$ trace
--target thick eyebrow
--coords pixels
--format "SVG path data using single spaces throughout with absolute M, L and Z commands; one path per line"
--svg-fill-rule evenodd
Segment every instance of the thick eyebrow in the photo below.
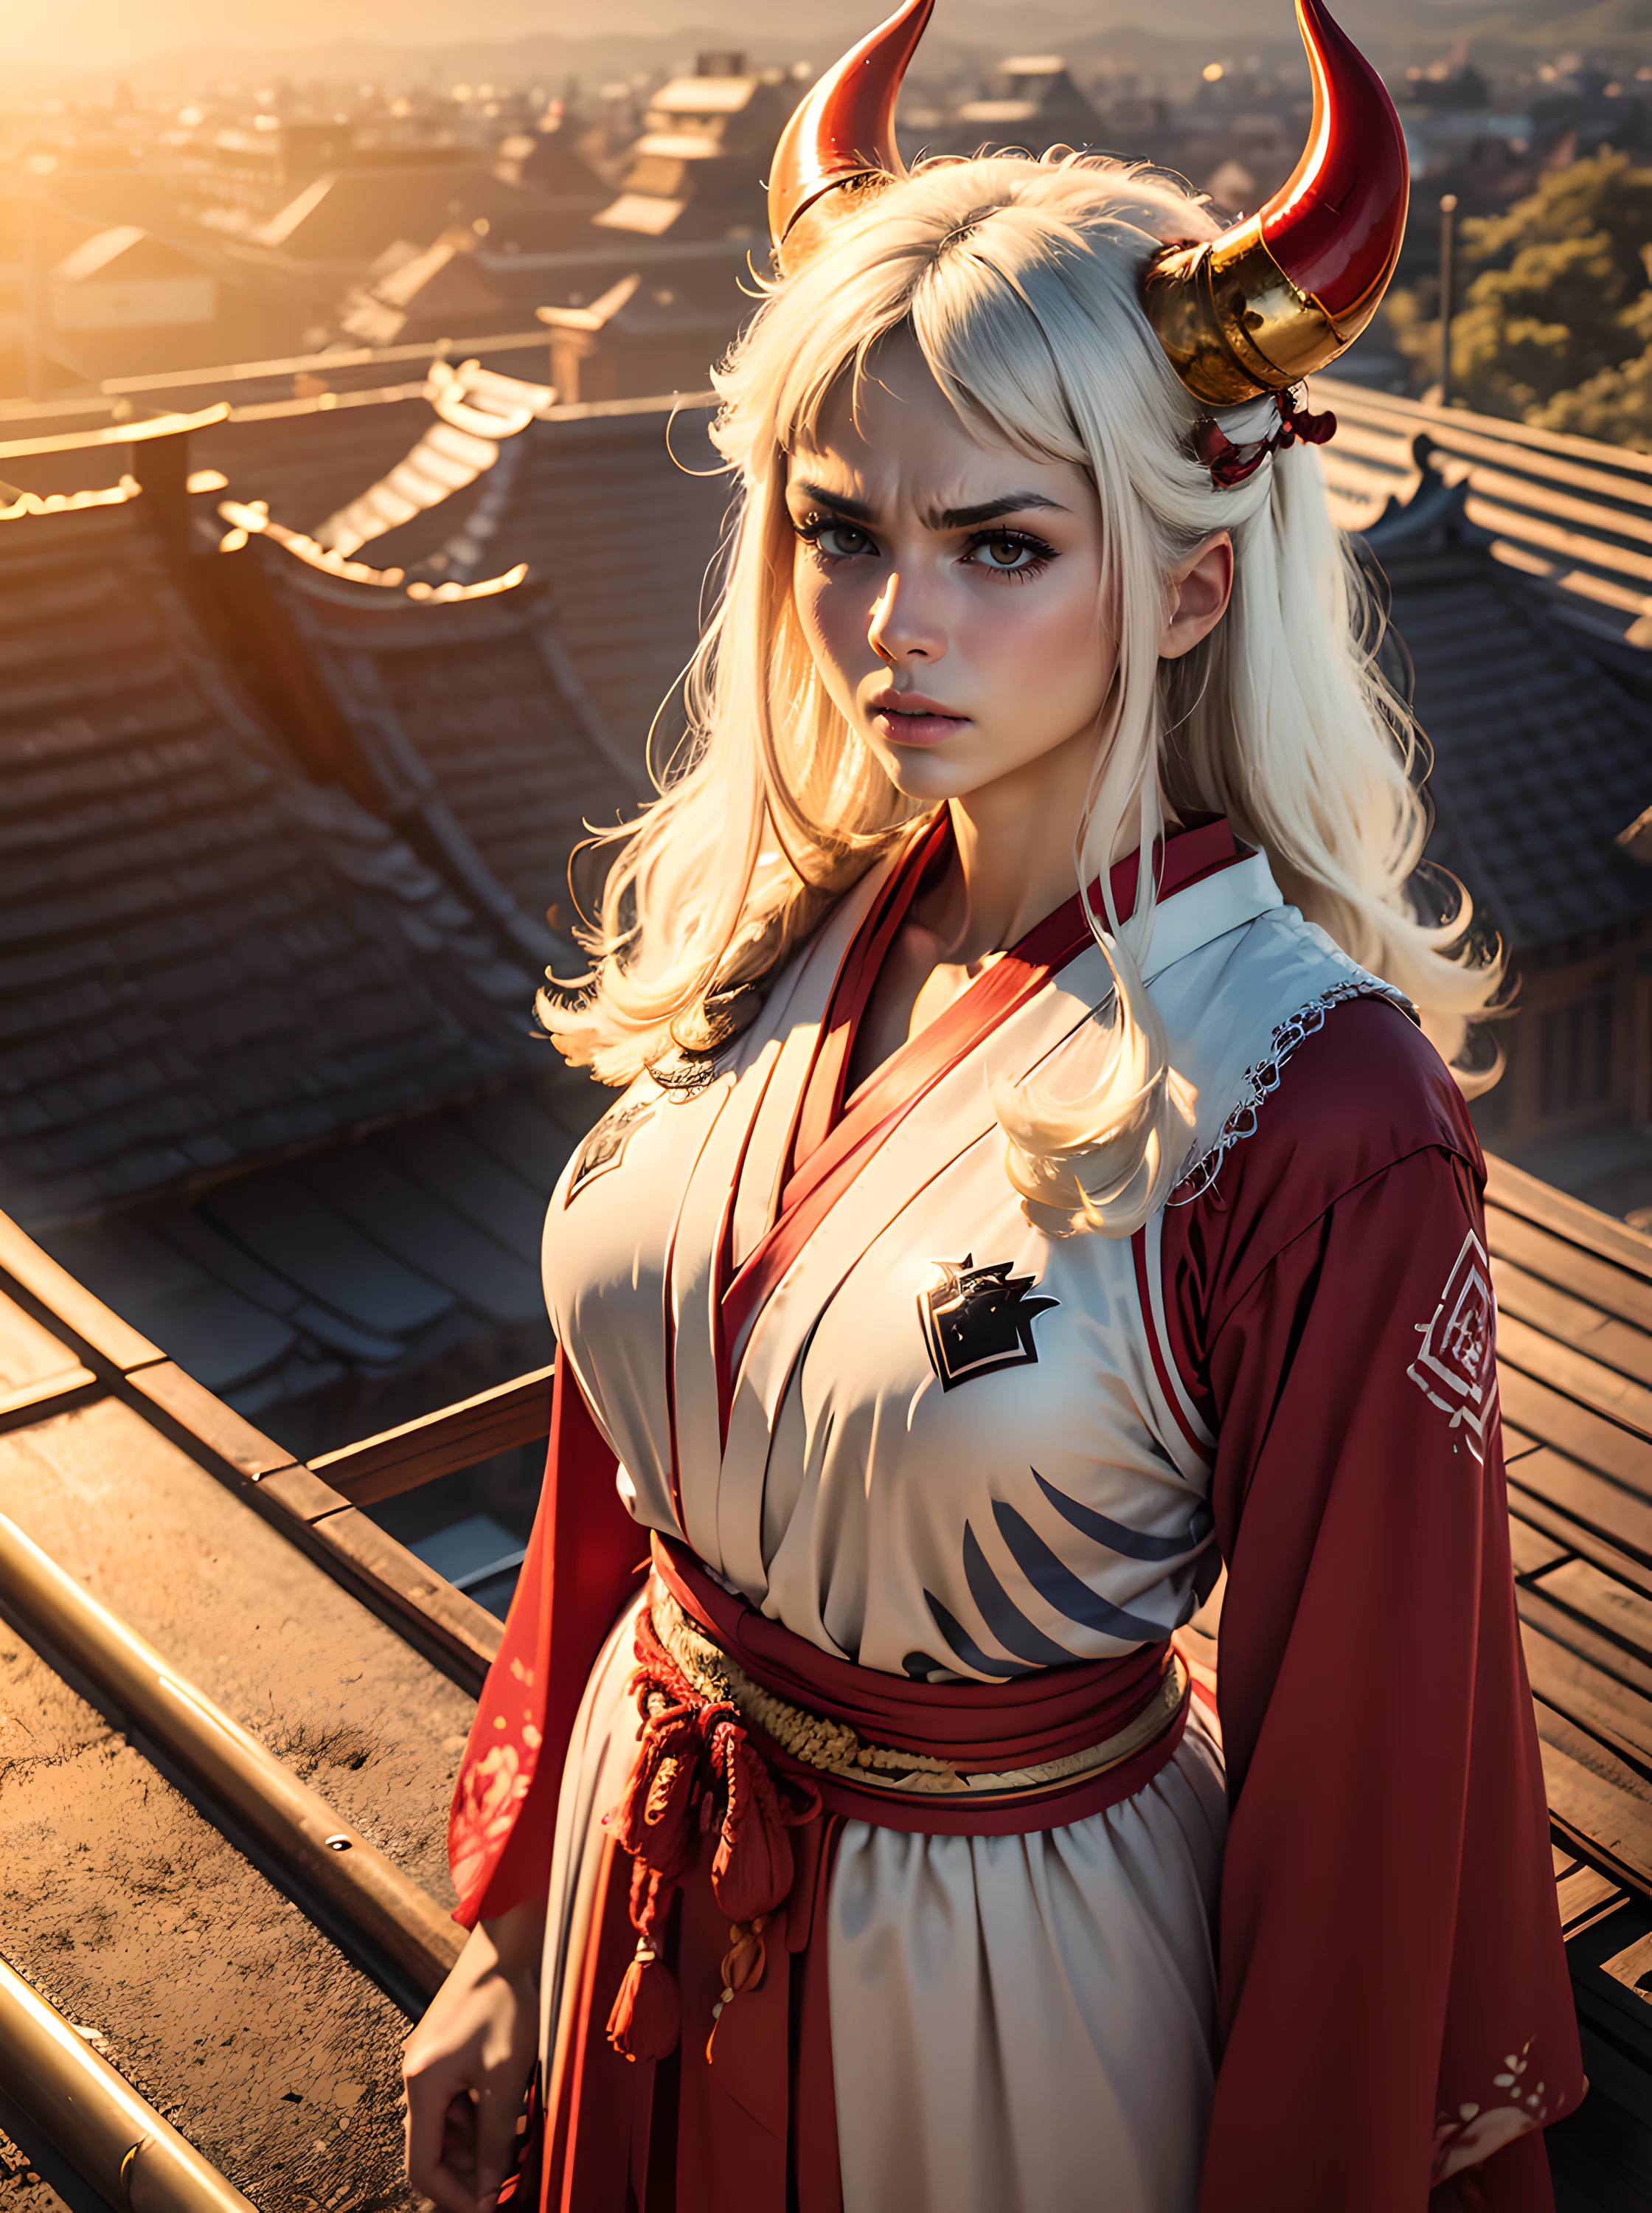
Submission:
M 1056 501 L 1032 491 L 1018 491 L 972 507 L 930 510 L 924 518 L 929 527 L 938 531 L 972 527 L 997 519 L 1006 515 L 1027 510 L 1067 511 Z
M 791 487 L 856 521 L 870 523 L 875 521 L 875 510 L 868 504 L 807 482 L 800 482 Z
M 1017 491 L 972 507 L 929 510 L 924 518 L 928 528 L 939 531 L 975 527 L 1009 514 L 1032 510 L 1068 511 L 1058 502 L 1031 491 Z M 859 522 L 875 523 L 875 511 L 868 504 L 809 483 L 799 482 L 793 488 Z

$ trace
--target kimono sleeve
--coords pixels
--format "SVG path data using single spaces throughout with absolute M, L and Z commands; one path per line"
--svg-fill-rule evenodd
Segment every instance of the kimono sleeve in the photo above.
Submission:
M 1429 1144 L 1344 1191 L 1233 1298 L 1210 1340 L 1207 1379 L 1220 1420 L 1212 1503 L 1229 1577 L 1220 1631 L 1219 1692 L 1232 1807 L 1220 1910 L 1221 2058 L 1200 2213 L 1401 2213 L 1469 2168 L 1483 2213 L 1534 2213 L 1552 2204 L 1539 2128 L 1576 2104 L 1584 2085 L 1558 1916 L 1539 1754 L 1515 1612 L 1493 1355 L 1493 1310 L 1474 1156 Z
M 617 1494 L 615 1457 L 600 1436 L 570 1367 L 558 1355 L 546 1471 L 534 1527 L 498 1651 L 483 1689 L 455 1787 L 448 1828 L 449 1865 L 459 1902 L 453 1917 L 466 1927 L 503 1911 L 547 1884 L 563 1765 L 588 1675 L 646 1558 L 646 1539 Z
M 1332 1009 L 1291 1055 L 1208 1191 L 1164 1212 L 1163 1280 L 1170 1354 L 1216 1443 L 1210 1497 L 1228 1579 L 1219 1631 L 1218 1686 L 1231 1808 L 1218 1928 L 1221 2051 L 1198 2213 L 1548 2213 L 1552 2203 L 1540 2125 L 1573 2109 L 1585 2089 L 1557 1906 L 1539 1752 L 1515 1616 L 1496 1385 L 1495 1325 L 1481 1203 L 1484 1163 L 1459 1091 L 1434 1050 L 1393 1004 L 1364 998 Z

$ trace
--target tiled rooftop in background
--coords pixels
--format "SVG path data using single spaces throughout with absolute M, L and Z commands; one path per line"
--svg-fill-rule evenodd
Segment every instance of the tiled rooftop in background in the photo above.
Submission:
M 1415 672 L 1416 704 L 1436 757 L 1429 787 L 1439 826 L 1431 850 L 1466 881 L 1516 952 L 1640 916 L 1652 905 L 1652 875 L 1614 842 L 1652 799 L 1652 710 L 1626 693 L 1589 655 L 1578 635 L 1535 609 L 1521 580 L 1477 549 L 1409 552 L 1396 549 L 1383 557 L 1392 593 L 1392 619 Z
M 454 895 L 387 828 L 337 792 L 314 787 L 239 701 L 142 519 L 134 506 L 29 519 L 0 532 L 0 1189 L 8 1210 L 31 1224 L 79 1215 L 506 1079 L 527 1056 L 530 985 Z
M 539 1248 L 546 1201 L 570 1146 L 606 1099 L 566 1072 L 545 1046 L 543 1071 L 498 1091 L 224 1183 L 195 1202 L 152 1204 L 92 1228 L 45 1231 L 40 1241 L 76 1277 L 168 1350 L 182 1367 L 298 1454 L 314 1454 L 548 1361 L 552 1345 L 539 1280 Z

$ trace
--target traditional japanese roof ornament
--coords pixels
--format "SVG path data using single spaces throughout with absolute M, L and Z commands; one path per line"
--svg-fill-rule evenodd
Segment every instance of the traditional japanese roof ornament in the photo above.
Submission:
M 1144 311 L 1183 384 L 1206 408 L 1226 408 L 1291 387 L 1339 356 L 1369 322 L 1395 269 L 1408 205 L 1408 167 L 1402 127 L 1381 78 L 1318 0 L 1296 0 L 1297 18 L 1312 70 L 1314 100 L 1310 139 L 1291 177 L 1259 211 L 1207 241 L 1167 246 L 1149 264 L 1144 281 Z M 932 10 L 933 0 L 909 0 L 818 81 L 790 119 L 777 147 L 769 189 L 770 224 L 781 268 L 792 271 L 818 247 L 832 223 L 906 174 L 896 147 L 893 115 L 900 83 Z

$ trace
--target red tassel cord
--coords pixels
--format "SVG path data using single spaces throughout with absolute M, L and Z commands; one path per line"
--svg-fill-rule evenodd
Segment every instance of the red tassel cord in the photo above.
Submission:
M 619 1844 L 634 1857 L 629 1911 L 639 1941 L 611 2011 L 607 2033 L 615 2049 L 630 2059 L 661 2059 L 677 2048 L 681 2029 L 681 1994 L 662 1956 L 665 1923 L 674 1893 L 699 1861 L 704 1835 L 717 1831 L 709 1872 L 714 1899 L 730 1921 L 731 1948 L 722 1961 L 722 1992 L 713 2013 L 713 2027 L 733 1997 L 760 1983 L 765 1963 L 764 1923 L 786 1901 L 795 1878 L 795 1857 L 788 1831 L 820 1813 L 820 1799 L 805 1786 L 788 1785 L 784 1799 L 731 1704 L 704 1699 L 665 1650 L 645 1610 L 637 1621 L 635 1648 L 638 1666 L 629 1687 L 637 1697 L 643 1728 L 636 1761 L 619 1803 L 607 1819 Z

